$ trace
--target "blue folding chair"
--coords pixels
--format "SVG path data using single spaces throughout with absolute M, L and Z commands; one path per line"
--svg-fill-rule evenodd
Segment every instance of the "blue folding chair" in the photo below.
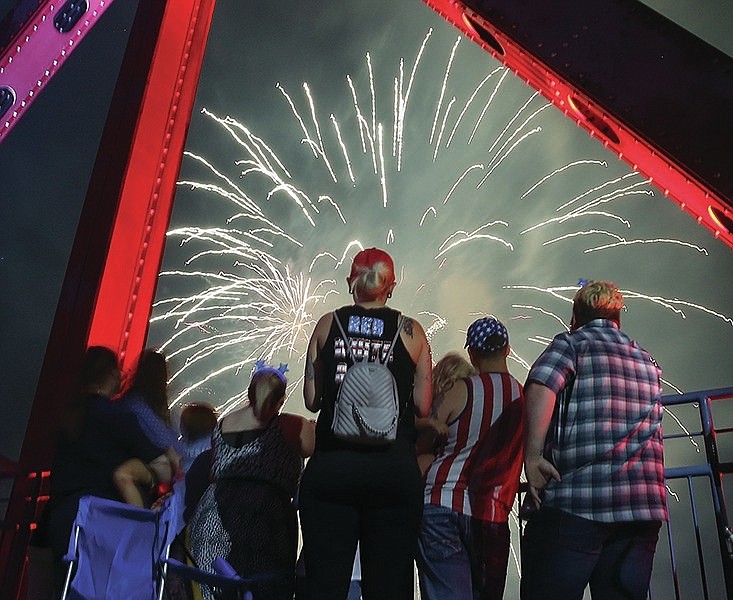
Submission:
M 182 527 L 179 501 L 180 495 L 174 494 L 156 511 L 136 507 L 111 500 L 90 496 L 81 498 L 70 538 L 69 549 L 64 559 L 69 565 L 61 600 L 162 600 L 167 572 L 176 572 L 187 578 L 220 588 L 226 587 L 235 591 L 238 598 L 252 600 L 251 594 L 246 590 L 247 584 L 223 559 L 216 559 L 220 573 L 210 574 L 182 564 L 169 557 L 170 544 Z

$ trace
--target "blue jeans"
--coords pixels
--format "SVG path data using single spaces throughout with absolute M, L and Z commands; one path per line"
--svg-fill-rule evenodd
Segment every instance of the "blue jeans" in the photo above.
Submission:
M 444 507 L 425 504 L 419 540 L 419 550 L 417 560 L 421 597 L 425 600 L 443 600 L 450 598 L 492 600 L 501 600 L 505 584 L 509 551 L 509 529 L 507 523 L 491 523 L 454 512 Z
M 556 509 L 545 507 L 536 512 L 527 522 L 521 548 L 522 563 L 521 600 L 581 600 L 586 587 L 589 583 L 593 600 L 642 600 L 647 599 L 654 555 L 661 523 L 652 521 L 605 523 L 584 519 Z

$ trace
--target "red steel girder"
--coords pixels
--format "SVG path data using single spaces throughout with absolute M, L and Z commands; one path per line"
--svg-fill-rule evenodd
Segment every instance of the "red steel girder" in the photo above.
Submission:
M 40 2 L 20 2 L 4 21 L 0 37 L 2 48 L 0 52 L 0 143 L 6 138 L 12 128 L 23 116 L 35 99 L 114 0 L 47 0 Z
M 733 247 L 733 119 L 729 118 L 733 100 L 733 59 L 706 43 L 636 0 L 595 0 L 591 2 L 558 2 L 547 0 L 424 0 L 427 4 L 545 96 L 550 102 L 638 171 L 651 178 L 661 191 L 729 246 Z
M 19 470 L 8 509 L 0 549 L 0 564 L 3 570 L 0 591 L 1 598 L 16 598 L 22 587 L 25 553 L 36 510 L 37 491 L 33 486 L 37 474 L 47 472 L 53 460 L 56 424 L 75 388 L 75 376 L 87 345 L 102 344 L 117 350 L 127 368 L 144 346 L 176 186 L 215 0 L 140 0 L 87 193 L 50 337 L 19 461 Z

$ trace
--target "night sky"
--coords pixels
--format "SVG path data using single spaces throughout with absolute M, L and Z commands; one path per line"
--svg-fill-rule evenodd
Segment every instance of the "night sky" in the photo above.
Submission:
M 520 381 L 526 376 L 527 366 L 570 318 L 570 299 L 580 279 L 610 279 L 627 293 L 622 328 L 653 354 L 664 370 L 665 393 L 733 386 L 733 293 L 729 285 L 733 269 L 731 251 L 616 158 L 419 1 L 290 2 L 219 0 L 192 122 L 161 276 L 149 343 L 166 348 L 176 375 L 170 387 L 178 401 L 234 402 L 245 387 L 255 358 L 290 363 L 291 394 L 286 409 L 303 413 L 299 385 L 305 343 L 318 315 L 350 301 L 345 284 L 350 259 L 359 247 L 380 246 L 391 252 L 401 273 L 391 305 L 418 319 L 430 334 L 434 358 L 462 347 L 466 326 L 479 315 L 493 314 L 508 324 L 514 353 L 510 368 Z M 2 170 L 0 270 L 4 284 L 1 304 L 4 420 L 0 426 L 0 452 L 16 459 L 114 78 L 136 3 L 116 2 L 0 148 Z M 731 3 L 669 2 L 646 2 L 733 56 L 733 43 L 721 23 L 733 23 Z M 404 58 L 402 98 L 406 98 L 401 143 L 395 143 L 394 91 Z M 668 453 L 668 460 L 699 460 L 695 447 L 687 442 Z M 679 431 L 677 421 L 666 418 L 665 431 Z M 689 427 L 693 419 L 683 412 L 678 420 Z M 0 16 L 14 3 L 2 0 Z M 360 129 L 354 95 L 364 120 Z M 406 89 L 419 53 L 413 84 Z M 629 243 L 605 248 L 623 238 Z

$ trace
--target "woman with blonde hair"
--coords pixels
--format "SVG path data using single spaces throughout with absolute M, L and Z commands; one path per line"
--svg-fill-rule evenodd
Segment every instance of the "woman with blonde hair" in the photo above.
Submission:
M 416 445 L 418 457 L 418 463 L 424 476 L 437 455 L 441 452 L 448 435 L 448 426 L 434 417 L 447 391 L 451 389 L 456 381 L 476 374 L 476 370 L 470 362 L 457 352 L 449 352 L 444 356 L 433 366 L 432 375 L 432 403 L 431 416 L 416 421 L 418 432 L 418 440 Z
M 396 285 L 393 259 L 383 250 L 370 248 L 355 255 L 347 282 L 354 303 L 322 316 L 314 330 L 307 350 L 304 389 L 305 406 L 313 412 L 319 411 L 316 449 L 306 468 L 298 495 L 303 535 L 306 577 L 309 599 L 342 600 L 347 597 L 356 549 L 359 543 L 363 597 L 367 599 L 413 599 L 413 564 L 422 509 L 422 481 L 415 454 L 415 416 L 428 416 L 431 399 L 431 362 L 429 345 L 422 327 L 418 322 L 385 305 Z M 397 384 L 399 408 L 395 440 L 388 444 L 373 446 L 342 439 L 333 433 L 334 407 L 339 387 L 354 360 L 385 362 Z

